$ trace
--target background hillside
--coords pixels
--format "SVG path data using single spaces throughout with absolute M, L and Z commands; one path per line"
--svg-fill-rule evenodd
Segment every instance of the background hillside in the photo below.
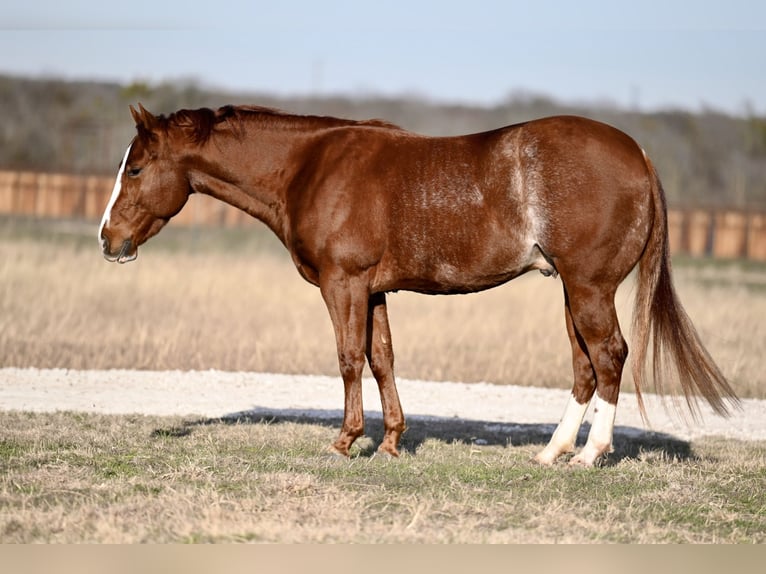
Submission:
M 0 169 L 87 174 L 113 174 L 134 131 L 127 105 L 141 102 L 154 113 L 168 113 L 180 108 L 215 107 L 230 103 L 246 103 L 278 107 L 293 112 L 361 118 L 383 118 L 411 130 L 432 135 L 451 135 L 485 130 L 546 115 L 568 113 L 583 115 L 610 123 L 629 133 L 645 148 L 660 171 L 670 203 L 674 206 L 719 206 L 763 209 L 766 205 L 766 118 L 750 114 L 745 117 L 734 117 L 711 111 L 696 114 L 678 110 L 647 113 L 618 109 L 607 104 L 566 104 L 538 95 L 519 93 L 492 107 L 475 107 L 428 101 L 422 98 L 344 97 L 288 98 L 263 94 L 223 92 L 204 88 L 195 82 L 154 84 L 134 83 L 127 85 L 0 76 Z

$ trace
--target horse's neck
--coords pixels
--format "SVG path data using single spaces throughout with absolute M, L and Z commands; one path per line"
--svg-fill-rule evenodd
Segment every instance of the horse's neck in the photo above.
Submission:
M 203 155 L 193 162 L 189 172 L 190 185 L 195 192 L 207 194 L 235 207 L 264 222 L 284 243 L 286 239 L 285 202 L 286 189 L 300 166 L 290 161 L 296 148 L 306 144 L 306 138 L 287 133 L 279 134 L 264 132 L 241 138 L 235 145 L 228 141 L 226 146 L 217 146 L 215 141 L 208 142 Z

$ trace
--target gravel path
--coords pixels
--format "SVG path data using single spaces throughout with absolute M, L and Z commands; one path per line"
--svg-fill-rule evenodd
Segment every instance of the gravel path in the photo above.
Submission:
M 211 371 L 182 372 L 178 371 L 155 372 L 122 370 L 91 371 L 0 368 L 0 409 L 44 412 L 64 410 L 112 414 L 183 415 L 217 417 L 250 412 L 331 417 L 341 417 L 343 401 L 342 385 L 338 377 Z M 399 379 L 398 386 L 405 414 L 410 420 L 419 417 L 455 418 L 502 425 L 525 424 L 556 425 L 563 410 L 569 391 L 513 386 L 418 381 Z M 743 399 L 743 409 L 727 419 L 716 416 L 704 405 L 702 422 L 686 422 L 676 414 L 671 401 L 664 402 L 651 395 L 645 397 L 652 427 L 648 428 L 641 421 L 633 394 L 625 393 L 620 398 L 615 433 L 634 436 L 646 432 L 661 432 L 686 440 L 715 435 L 746 440 L 766 440 L 766 400 Z M 381 417 L 380 405 L 374 380 L 364 379 L 366 416 Z

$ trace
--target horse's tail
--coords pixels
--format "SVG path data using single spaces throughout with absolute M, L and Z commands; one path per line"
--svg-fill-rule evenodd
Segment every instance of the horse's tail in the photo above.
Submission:
M 658 176 L 650 160 L 645 158 L 651 180 L 654 216 L 649 239 L 639 262 L 637 292 L 633 317 L 632 334 L 634 355 L 632 367 L 638 405 L 643 419 L 647 420 L 641 390 L 646 378 L 646 361 L 650 338 L 652 339 L 653 378 L 656 391 L 662 395 L 666 390 L 666 382 L 676 375 L 690 412 L 696 420 L 699 416 L 698 398 L 701 394 L 717 414 L 724 416 L 730 414 L 726 400 L 739 407 L 739 400 L 731 387 L 704 347 L 689 317 L 681 305 L 672 283 L 668 238 L 667 212 L 665 194 Z

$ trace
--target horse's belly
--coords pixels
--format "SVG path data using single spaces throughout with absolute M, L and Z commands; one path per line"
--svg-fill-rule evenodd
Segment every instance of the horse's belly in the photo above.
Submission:
M 521 246 L 514 250 L 467 250 L 463 257 L 446 257 L 438 253 L 413 252 L 409 257 L 405 256 L 394 259 L 384 257 L 376 273 L 376 290 L 386 291 L 403 290 L 437 294 L 454 294 L 475 292 L 491 288 L 506 282 L 534 268 L 541 268 L 541 263 L 531 249 Z
M 537 240 L 526 210 L 514 198 L 506 196 L 500 201 L 497 193 L 486 192 L 481 195 L 482 200 L 469 204 L 455 201 L 431 206 L 428 210 L 421 206 L 410 206 L 410 211 L 397 211 L 388 230 L 386 252 L 382 259 L 378 276 L 386 287 L 430 293 L 464 293 L 478 291 L 499 285 L 529 270 L 538 259 L 539 251 L 534 248 Z M 464 192 L 460 197 L 471 196 Z

